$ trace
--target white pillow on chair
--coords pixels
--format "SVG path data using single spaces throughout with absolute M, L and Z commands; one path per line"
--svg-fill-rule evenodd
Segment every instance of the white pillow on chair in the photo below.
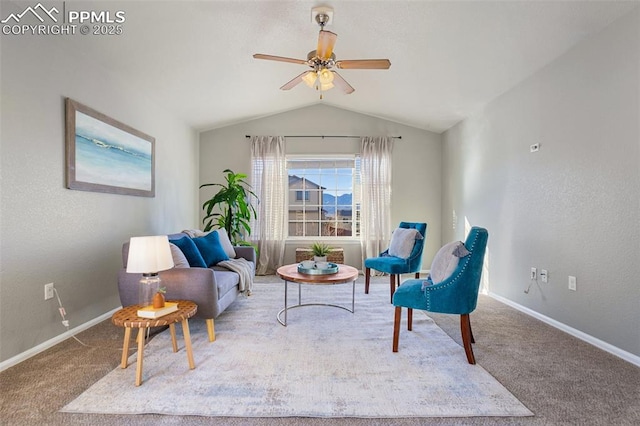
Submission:
M 389 255 L 405 259 L 409 257 L 415 244 L 415 240 L 424 239 L 417 229 L 398 228 L 393 231 L 391 242 L 388 251 Z
M 448 278 L 454 272 L 458 265 L 460 258 L 466 256 L 470 253 L 461 241 L 455 241 L 445 245 L 438 251 L 433 260 L 430 272 L 431 279 L 434 284 L 438 284 Z

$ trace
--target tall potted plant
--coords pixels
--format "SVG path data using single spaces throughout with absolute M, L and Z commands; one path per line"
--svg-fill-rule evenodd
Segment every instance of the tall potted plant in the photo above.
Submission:
M 235 173 L 229 169 L 225 169 L 226 177 L 226 184 L 212 183 L 200 185 L 200 188 L 211 186 L 220 187 L 219 191 L 210 199 L 203 203 L 202 207 L 206 214 L 203 219 L 204 231 L 211 231 L 215 226 L 225 229 L 233 245 L 251 245 L 244 238 L 251 234 L 250 220 L 258 216 L 249 198 L 254 197 L 257 203 L 259 201 L 256 195 L 251 189 L 251 185 L 246 182 L 247 174 Z

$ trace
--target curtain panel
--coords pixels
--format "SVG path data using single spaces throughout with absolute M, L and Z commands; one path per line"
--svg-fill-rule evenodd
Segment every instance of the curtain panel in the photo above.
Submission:
M 286 195 L 288 178 L 287 177 L 284 136 L 256 136 L 251 138 L 252 184 L 254 191 L 258 197 L 257 218 L 252 221 L 252 242 L 258 246 L 258 258 L 256 268 L 256 275 L 263 275 L 274 273 L 277 268 L 283 264 L 286 233 Z
M 391 233 L 390 218 L 391 198 L 392 161 L 393 137 L 362 137 L 361 142 L 361 180 L 362 184 L 361 201 L 361 226 L 360 237 L 363 269 L 365 258 L 376 257 L 387 248 Z

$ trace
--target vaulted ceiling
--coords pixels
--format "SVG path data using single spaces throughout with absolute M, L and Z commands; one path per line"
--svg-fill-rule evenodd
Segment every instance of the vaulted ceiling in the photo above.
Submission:
M 632 1 L 530 1 L 249 1 L 153 1 L 88 3 L 95 9 L 126 11 L 122 36 L 61 37 L 59 42 L 85 60 L 92 61 L 127 82 L 131 88 L 161 104 L 198 130 L 205 130 L 302 107 L 320 102 L 437 132 L 446 130 L 539 70 L 583 39 L 598 31 L 640 4 Z M 289 91 L 278 90 L 280 86 L 306 69 L 301 65 L 252 59 L 258 53 L 305 59 L 308 52 L 315 49 L 319 26 L 311 21 L 311 8 L 318 5 L 334 7 L 334 20 L 327 29 L 338 34 L 335 52 L 338 59 L 389 58 L 392 64 L 390 70 L 341 70 L 341 75 L 357 90 L 348 96 L 335 89 L 326 92 L 322 101 L 316 91 L 301 84 Z

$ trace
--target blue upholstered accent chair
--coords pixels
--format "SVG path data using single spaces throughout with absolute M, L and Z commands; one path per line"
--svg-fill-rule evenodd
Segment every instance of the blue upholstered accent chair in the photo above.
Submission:
M 431 312 L 460 315 L 462 339 L 468 362 L 475 365 L 475 360 L 471 344 L 475 342 L 471 328 L 469 314 L 476 308 L 485 252 L 488 238 L 488 233 L 486 229 L 473 226 L 464 244 L 470 253 L 459 259 L 457 266 L 450 275 L 440 282 L 424 285 L 425 280 L 407 280 L 399 286 L 393 297 L 395 308 L 393 343 L 393 352 L 398 352 L 399 333 L 402 307 L 408 308 L 408 330 L 412 330 L 412 310 L 417 309 Z
M 423 239 L 416 239 L 412 252 L 407 259 L 391 256 L 389 255 L 388 249 L 381 253 L 379 257 L 365 259 L 365 294 L 369 294 L 370 276 L 370 270 L 372 269 L 389 274 L 390 278 L 390 298 L 392 298 L 396 287 L 396 282 L 400 285 L 400 275 L 404 273 L 415 273 L 415 279 L 419 278 L 421 266 L 423 249 L 426 238 L 427 223 L 400 222 L 399 228 L 411 229 L 415 229 L 422 235 Z

